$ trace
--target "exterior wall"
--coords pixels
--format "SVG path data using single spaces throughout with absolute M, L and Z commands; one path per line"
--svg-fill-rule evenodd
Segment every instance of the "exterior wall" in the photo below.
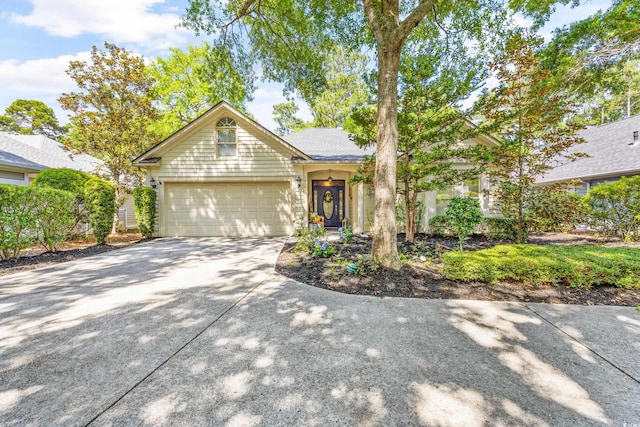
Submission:
M 133 196 L 131 195 L 126 198 L 125 203 L 121 206 L 120 211 L 126 208 L 126 220 L 119 217 L 119 220 L 124 221 L 127 229 L 133 229 L 137 228 L 137 221 L 135 216 L 134 203 Z
M 313 208 L 312 193 L 312 182 L 315 180 L 326 180 L 330 176 L 335 180 L 345 180 L 345 204 L 344 211 L 347 221 L 347 225 L 351 225 L 358 230 L 360 226 L 358 216 L 359 211 L 358 190 L 358 185 L 349 185 L 348 181 L 354 175 L 357 170 L 357 165 L 353 164 L 301 164 L 297 166 L 302 170 L 303 180 L 302 187 L 304 190 L 302 194 L 304 202 L 303 218 L 306 225 Z
M 292 152 L 285 147 L 275 142 L 265 142 L 260 135 L 242 127 L 240 121 L 236 130 L 237 149 L 238 157 L 219 157 L 217 153 L 216 138 L 216 124 L 220 118 L 228 116 L 236 119 L 233 115 L 224 112 L 203 125 L 191 131 L 161 154 L 160 165 L 150 165 L 147 171 L 147 186 L 153 176 L 157 183 L 158 205 L 157 233 L 162 237 L 167 233 L 166 206 L 167 199 L 166 184 L 182 182 L 221 183 L 256 182 L 286 182 L 291 191 L 294 218 L 302 218 L 304 214 L 304 199 L 300 200 L 304 186 L 298 188 L 296 177 L 300 173 L 291 162 Z
M 4 169 L 0 169 L 0 184 L 8 184 L 12 185 L 25 186 L 29 185 L 28 173 L 12 171 Z

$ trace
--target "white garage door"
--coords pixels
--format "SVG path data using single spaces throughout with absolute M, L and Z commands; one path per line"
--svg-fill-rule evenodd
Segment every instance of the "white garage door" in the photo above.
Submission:
M 290 235 L 293 231 L 292 197 L 289 182 L 279 183 L 252 183 L 184 184 L 170 183 L 166 184 L 165 200 L 168 236 L 271 236 Z

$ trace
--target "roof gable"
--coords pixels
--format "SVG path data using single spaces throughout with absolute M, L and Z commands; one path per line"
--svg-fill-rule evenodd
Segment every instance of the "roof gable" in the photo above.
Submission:
M 162 155 L 179 144 L 189 136 L 199 129 L 212 123 L 223 117 L 230 117 L 234 119 L 238 125 L 248 131 L 252 131 L 262 136 L 261 140 L 270 142 L 284 148 L 291 153 L 292 157 L 300 157 L 308 159 L 307 155 L 291 145 L 287 142 L 224 101 L 221 101 L 197 118 L 148 150 L 134 159 L 132 163 L 137 166 L 144 166 L 157 162 Z

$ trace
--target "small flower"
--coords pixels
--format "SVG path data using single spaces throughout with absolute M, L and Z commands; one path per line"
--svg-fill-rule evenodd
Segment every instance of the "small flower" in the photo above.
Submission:
M 344 227 L 339 227 L 338 230 L 339 232 L 343 232 L 344 231 Z
M 328 248 L 329 244 L 328 242 L 324 242 L 321 247 L 321 251 L 324 251 Z

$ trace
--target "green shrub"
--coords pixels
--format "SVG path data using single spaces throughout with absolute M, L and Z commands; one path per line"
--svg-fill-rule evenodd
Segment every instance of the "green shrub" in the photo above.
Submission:
M 88 221 L 87 216 L 87 212 L 85 204 L 85 195 L 84 188 L 87 181 L 91 179 L 91 175 L 80 171 L 63 168 L 53 168 L 44 170 L 38 173 L 33 181 L 32 185 L 39 187 L 47 187 L 66 191 L 71 193 L 75 199 L 74 214 L 75 221 L 71 229 L 75 229 L 81 224 L 85 225 Z
M 442 237 L 454 235 L 450 225 L 449 220 L 445 215 L 437 215 L 429 219 L 429 226 L 430 234 L 437 236 L 442 236 Z
M 501 281 L 512 281 L 527 284 L 566 284 L 572 287 L 582 287 L 589 288 L 595 285 L 613 285 L 623 288 L 640 289 L 640 251 L 632 248 L 608 248 L 584 245 L 570 246 L 499 245 L 492 248 L 474 252 L 448 252 L 442 255 L 443 273 L 447 279 L 455 280 L 494 283 Z
M 92 228 L 98 244 L 103 246 L 106 242 L 106 237 L 111 231 L 113 224 L 115 212 L 115 186 L 111 183 L 96 177 L 87 181 L 85 185 L 85 198 L 87 207 L 89 223 Z
M 482 224 L 482 231 L 489 240 L 515 240 L 516 236 L 516 223 L 513 218 L 495 217 L 484 217 Z
M 65 168 L 53 168 L 41 171 L 36 176 L 32 184 L 40 187 L 44 186 L 70 192 L 78 201 L 83 201 L 85 197 L 84 187 L 87 182 L 92 176 L 84 172 Z
M 36 190 L 32 187 L 28 187 L 8 185 L 0 185 L 0 258 L 5 259 L 12 257 L 17 259 L 21 249 L 28 247 L 35 239 L 36 211 L 37 199 L 34 195 Z
M 323 242 L 317 241 L 314 245 L 312 253 L 312 257 L 315 258 L 319 257 L 326 258 L 332 256 L 335 252 L 335 248 L 328 242 Z
M 293 249 L 293 253 L 309 253 L 313 251 L 317 241 L 324 240 L 325 233 L 325 229 L 321 227 L 305 227 L 302 231 L 294 248 Z
M 149 238 L 153 237 L 156 218 L 156 199 L 157 195 L 155 190 L 150 187 L 139 187 L 133 190 L 135 213 L 139 229 L 145 238 Z
M 49 251 L 56 252 L 60 244 L 70 235 L 75 223 L 75 217 L 76 199 L 71 192 L 64 191 L 51 188 L 38 188 L 33 193 L 35 201 L 35 210 L 36 220 L 35 227 L 37 235 L 37 241 Z
M 623 177 L 618 181 L 608 184 L 602 184 L 589 190 L 586 199 L 589 209 L 589 223 L 592 228 L 601 234 L 610 235 L 618 235 L 627 240 L 640 238 L 640 175 L 630 178 Z
M 464 239 L 473 232 L 474 228 L 482 221 L 483 216 L 478 201 L 475 199 L 467 197 L 453 197 L 450 202 L 445 215 L 447 218 L 454 235 L 458 238 L 459 244 L 459 248 L 462 252 Z
M 529 212 L 527 216 L 531 218 L 529 225 L 530 231 L 547 232 L 565 232 L 573 229 L 578 225 L 587 222 L 588 209 L 583 196 L 570 192 L 557 190 L 557 191 L 548 190 L 550 191 L 538 191 L 538 197 L 532 200 L 528 208 Z

